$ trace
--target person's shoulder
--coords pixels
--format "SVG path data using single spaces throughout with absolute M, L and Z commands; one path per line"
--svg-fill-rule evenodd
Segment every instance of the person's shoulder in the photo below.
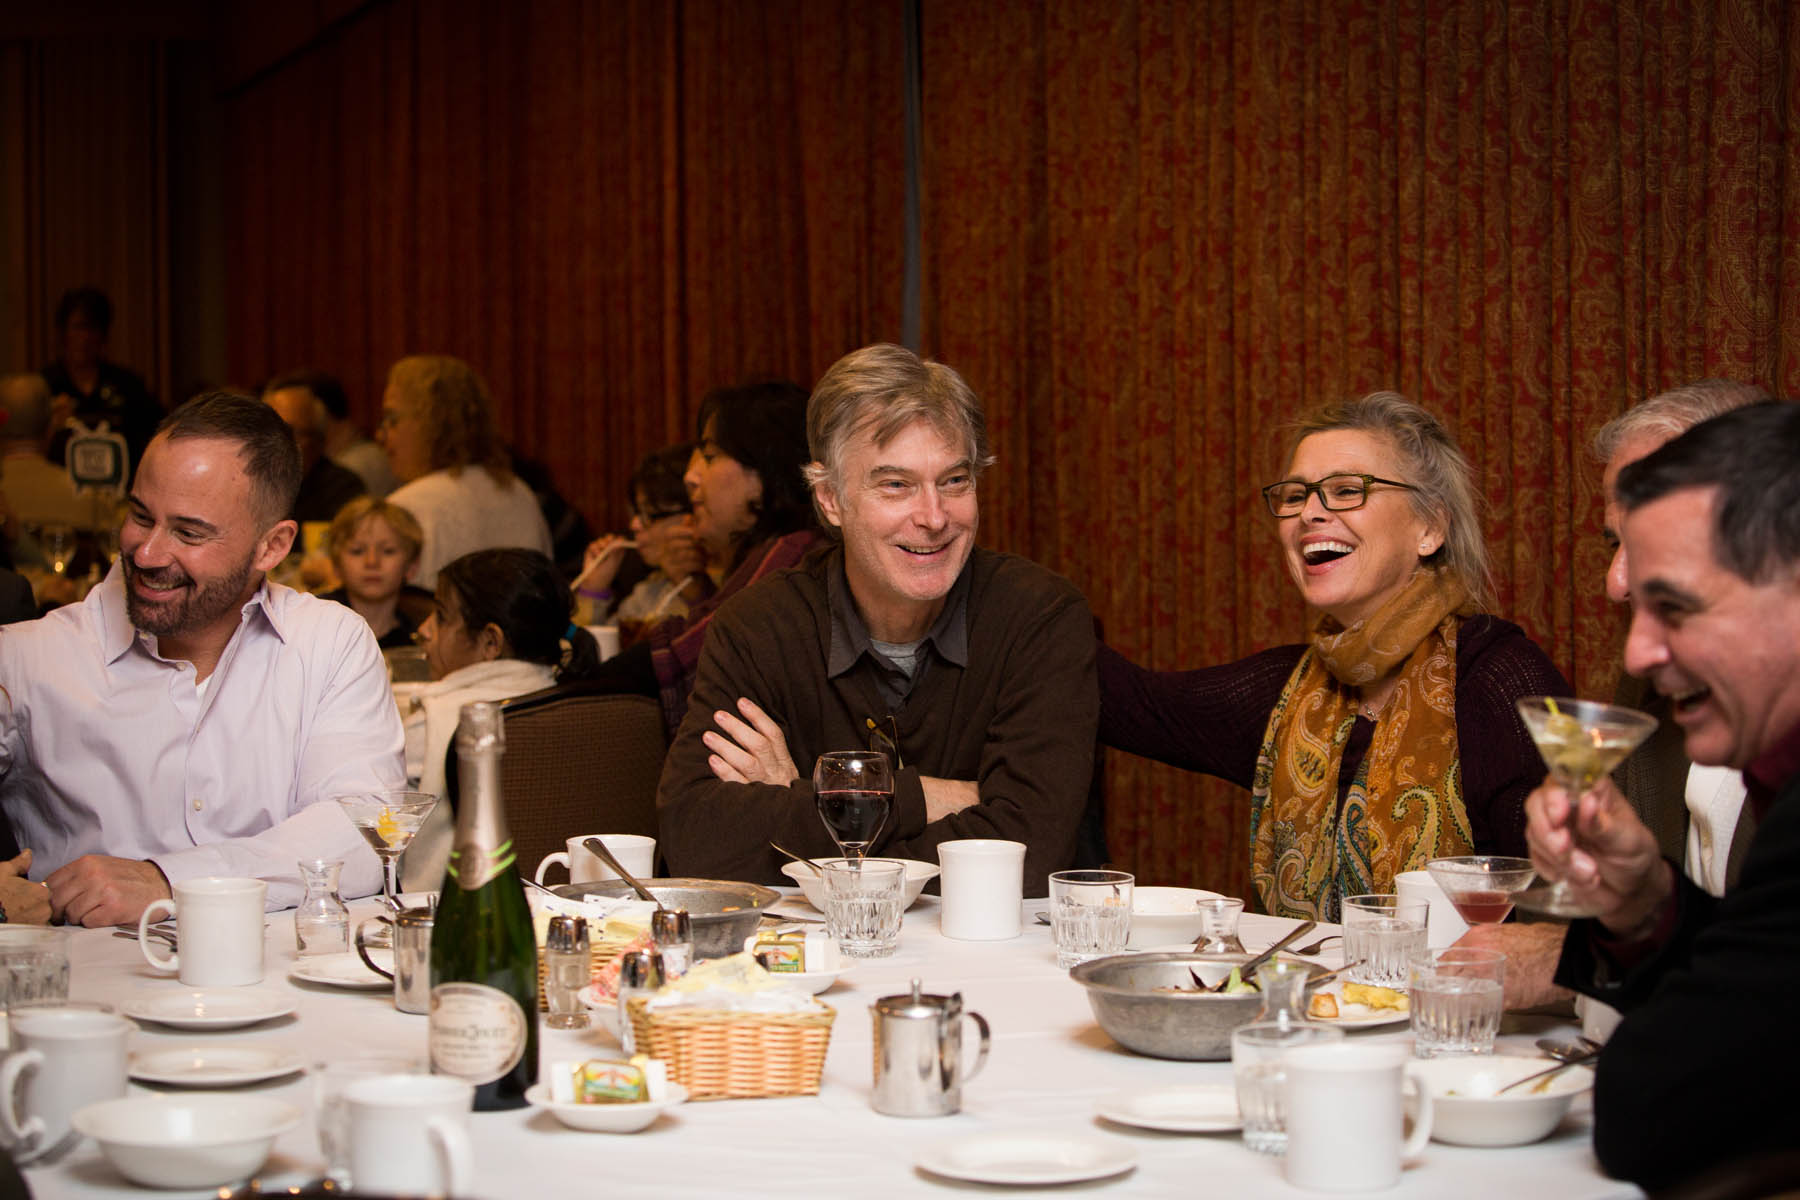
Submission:
M 1085 597 L 1066 577 L 1032 560 L 1015 554 L 978 547 L 972 554 L 968 569 L 971 573 L 971 602 L 991 598 L 1008 606 L 1016 606 L 1027 612 L 1040 610 L 1043 606 L 1072 604 L 1087 608 Z
M 1459 626 L 1457 644 L 1457 666 L 1459 675 L 1466 680 L 1481 680 L 1516 689 L 1515 694 L 1540 694 L 1550 687 L 1567 688 L 1566 682 L 1542 648 L 1517 624 L 1492 614 L 1482 613 L 1464 619 Z
M 289 642 L 305 647 L 308 642 L 323 639 L 337 642 L 344 639 L 357 640 L 365 633 L 372 641 L 374 636 L 363 618 L 346 604 L 329 595 L 313 595 L 270 581 L 267 585 L 267 603 L 271 613 Z

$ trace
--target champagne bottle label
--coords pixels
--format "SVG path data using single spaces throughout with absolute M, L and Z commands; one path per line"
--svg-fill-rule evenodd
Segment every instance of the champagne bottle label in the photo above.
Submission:
M 454 1076 L 478 1085 L 500 1078 L 518 1065 L 527 1044 L 527 1018 L 516 999 L 502 991 L 476 983 L 442 983 L 431 992 L 428 1041 L 432 1072 Z
M 465 891 L 474 891 L 512 867 L 516 859 L 512 841 L 508 839 L 491 851 L 474 842 L 461 843 L 452 847 L 445 872 Z

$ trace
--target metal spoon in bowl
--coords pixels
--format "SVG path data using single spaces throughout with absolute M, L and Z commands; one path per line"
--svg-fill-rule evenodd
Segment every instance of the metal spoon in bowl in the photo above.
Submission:
M 816 875 L 823 876 L 823 869 L 821 865 L 811 858 L 804 856 L 787 849 L 771 839 L 768 843 L 770 847 L 791 860 L 805 865 L 812 869 Z
M 1497 1090 L 1496 1095 L 1503 1094 L 1535 1080 L 1543 1080 L 1539 1087 L 1547 1086 L 1549 1078 L 1570 1067 L 1591 1061 L 1599 1055 L 1601 1046 L 1585 1038 L 1572 1042 L 1546 1038 L 1537 1042 L 1538 1048 L 1551 1058 L 1558 1060 L 1557 1065 L 1524 1077 Z
M 627 871 L 619 860 L 598 837 L 587 837 L 583 843 L 586 848 L 603 862 L 633 889 L 641 899 L 655 904 L 660 911 L 664 906 L 658 897 Z
M 1258 967 L 1271 960 L 1278 952 L 1316 929 L 1317 922 L 1309 920 L 1303 922 L 1284 937 L 1248 961 L 1239 968 L 1239 978 L 1247 980 Z M 1230 978 L 1229 974 L 1219 984 L 1209 990 L 1215 993 L 1222 992 Z

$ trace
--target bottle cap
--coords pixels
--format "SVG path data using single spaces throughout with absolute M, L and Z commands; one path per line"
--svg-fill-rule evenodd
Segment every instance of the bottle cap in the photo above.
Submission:
M 659 945 L 691 944 L 693 939 L 690 913 L 680 909 L 659 909 L 652 914 L 651 930 L 654 941 Z
M 653 990 L 661 987 L 664 982 L 662 955 L 653 947 L 625 953 L 620 960 L 619 989 Z
M 578 915 L 557 915 L 551 917 L 547 931 L 546 946 L 547 951 L 583 952 L 589 949 L 589 935 L 586 919 Z

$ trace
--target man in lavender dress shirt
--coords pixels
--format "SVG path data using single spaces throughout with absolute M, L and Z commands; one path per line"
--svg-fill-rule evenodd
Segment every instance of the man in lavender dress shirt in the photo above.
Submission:
M 0 808 L 35 855 L 31 874 L 47 883 L 53 912 L 67 922 L 94 925 L 132 921 L 176 882 L 204 875 L 254 876 L 268 881 L 268 907 L 291 907 L 302 895 L 297 862 L 305 857 L 344 859 L 343 891 L 365 895 L 379 888 L 379 862 L 331 798 L 342 791 L 403 786 L 402 731 L 375 639 L 355 612 L 264 580 L 292 546 L 297 526 L 287 518 L 301 474 L 292 434 L 275 411 L 248 397 L 212 392 L 165 418 L 140 464 L 120 538 L 121 560 L 83 602 L 0 632 Z

